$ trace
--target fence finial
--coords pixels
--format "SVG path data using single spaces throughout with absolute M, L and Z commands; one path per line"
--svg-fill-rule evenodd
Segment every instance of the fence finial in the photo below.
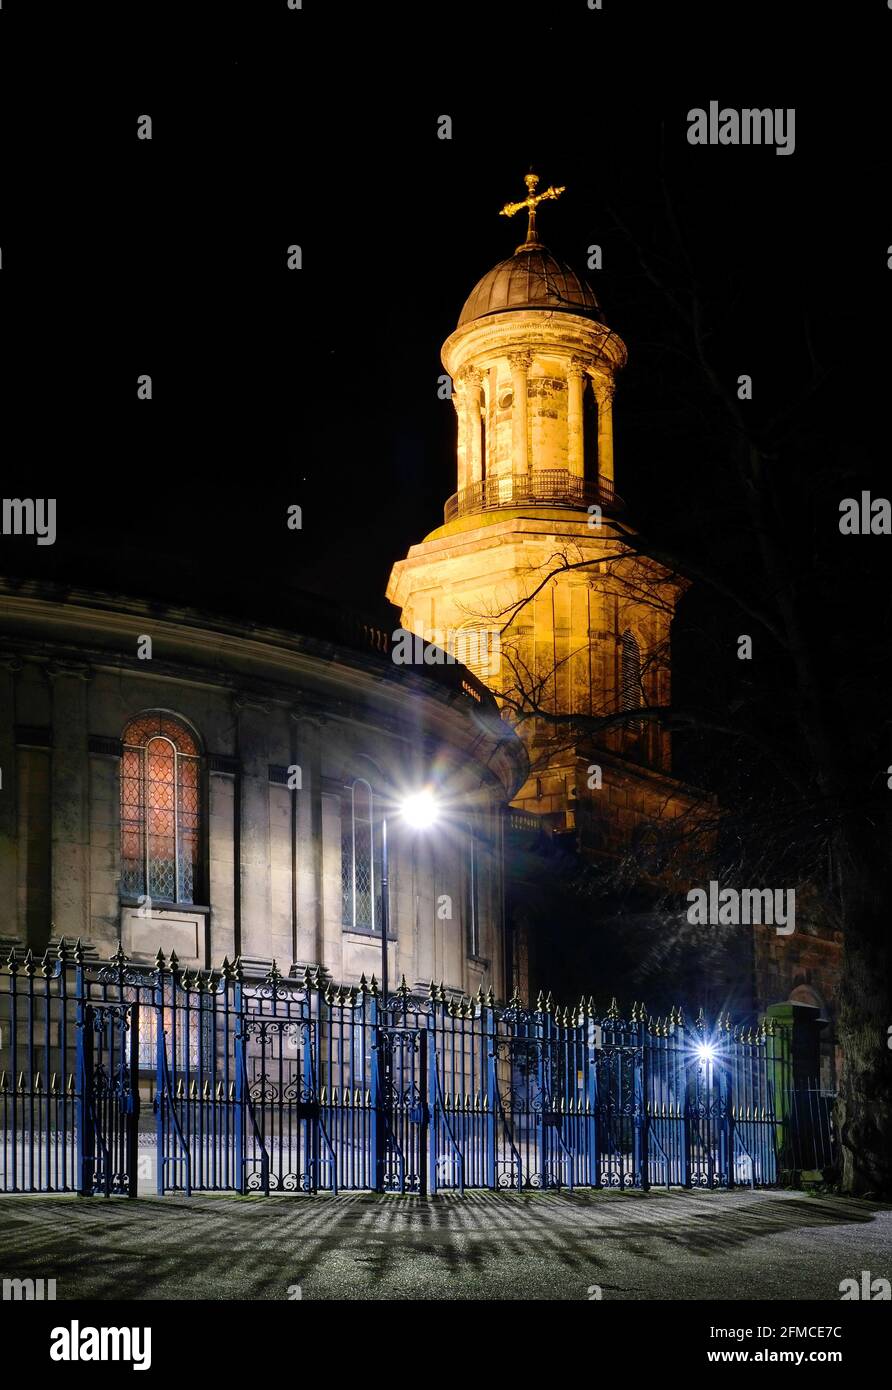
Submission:
M 620 1018 L 620 1013 L 615 995 L 612 998 L 605 1017 L 610 1021 L 618 1021 Z
M 128 962 L 128 958 L 122 949 L 121 941 L 119 941 L 115 951 L 110 958 L 110 964 L 121 970 Z
M 265 979 L 265 983 L 276 985 L 281 981 L 282 977 L 281 973 L 278 968 L 276 959 L 273 958 Z

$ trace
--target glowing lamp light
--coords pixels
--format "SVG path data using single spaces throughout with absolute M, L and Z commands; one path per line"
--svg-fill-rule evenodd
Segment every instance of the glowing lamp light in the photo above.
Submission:
M 401 816 L 409 825 L 416 829 L 426 829 L 435 823 L 438 817 L 438 809 L 436 801 L 430 790 L 425 789 L 404 798 L 400 805 Z
M 710 1062 L 714 1060 L 716 1055 L 716 1051 L 712 1044 L 706 1043 L 702 1043 L 697 1046 L 696 1051 L 699 1060 L 703 1062 Z

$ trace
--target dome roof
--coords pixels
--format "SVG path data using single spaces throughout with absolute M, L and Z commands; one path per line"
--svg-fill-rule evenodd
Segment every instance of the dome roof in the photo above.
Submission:
M 498 264 L 480 279 L 465 303 L 458 322 L 459 327 L 485 315 L 508 311 L 539 308 L 581 314 L 603 323 L 603 315 L 593 290 L 569 265 L 556 259 L 544 246 L 521 247 L 512 256 Z

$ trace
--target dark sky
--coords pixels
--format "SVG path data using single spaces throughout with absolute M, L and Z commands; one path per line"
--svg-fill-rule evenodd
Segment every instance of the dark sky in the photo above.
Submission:
M 832 372 L 826 403 L 816 402 L 806 428 L 846 419 L 854 458 L 868 458 L 885 405 L 892 274 L 886 269 L 889 102 L 881 76 L 892 11 L 822 20 L 811 6 L 785 6 L 790 31 L 780 29 L 775 7 L 617 5 L 592 13 L 582 4 L 421 7 L 313 6 L 298 14 L 271 5 L 265 19 L 225 9 L 204 38 L 157 27 L 113 64 L 72 65 L 48 93 L 30 82 L 4 86 L 2 113 L 7 165 L 2 237 L 4 495 L 58 497 L 57 546 L 0 539 L 0 565 L 8 573 L 42 573 L 287 620 L 290 589 L 310 589 L 393 622 L 382 597 L 391 564 L 438 523 L 454 485 L 454 410 L 436 396 L 440 349 L 475 281 L 522 239 L 523 227 L 496 215 L 505 200 L 521 197 L 528 165 L 568 192 L 542 212 L 539 231 L 550 248 L 582 269 L 590 243 L 603 245 L 604 269 L 592 277 L 609 321 L 626 340 L 631 358 L 616 400 L 617 483 L 642 525 L 693 545 L 699 540 L 697 499 L 714 488 L 711 427 L 672 352 L 667 307 L 653 291 L 618 220 L 658 256 L 669 256 L 662 187 L 668 187 L 692 264 L 718 313 L 717 360 L 731 376 L 750 371 L 766 418 L 798 389 L 803 333 Z M 687 111 L 714 98 L 727 106 L 796 107 L 796 152 L 688 146 Z M 153 374 L 153 402 L 136 400 L 139 373 Z M 152 143 L 136 140 L 137 116 L 153 115 Z M 303 246 L 303 270 L 286 270 L 288 244 Z M 286 507 L 301 504 L 303 531 L 286 530 Z M 437 116 L 452 116 L 453 139 L 437 139 Z

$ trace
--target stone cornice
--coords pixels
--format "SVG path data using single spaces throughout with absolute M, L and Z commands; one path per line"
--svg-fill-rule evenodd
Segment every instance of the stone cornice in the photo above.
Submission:
M 610 374 L 626 365 L 627 350 L 620 336 L 604 325 L 578 315 L 561 311 L 522 310 L 504 312 L 475 320 L 454 332 L 444 343 L 441 354 L 444 366 L 453 378 L 468 364 L 483 365 L 486 358 L 524 352 L 543 355 L 582 356 L 592 368 L 599 367 Z
M 308 716 L 388 733 L 411 744 L 418 736 L 407 731 L 406 699 L 421 701 L 425 726 L 443 746 L 466 758 L 479 739 L 481 707 L 460 689 L 458 679 L 448 685 L 422 670 L 394 665 L 382 653 L 361 651 L 336 642 L 254 627 L 218 618 L 201 627 L 194 615 L 150 614 L 156 651 L 163 650 L 166 658 L 141 663 L 131 655 L 133 636 L 146 630 L 147 606 L 130 599 L 116 607 L 110 600 L 68 593 L 64 601 L 45 598 L 36 585 L 4 592 L 0 581 L 0 620 L 21 656 L 46 660 L 54 675 L 86 679 L 103 670 L 137 679 L 170 680 L 222 691 L 271 707 L 279 706 L 301 718 Z M 501 761 L 501 783 L 510 794 L 525 758 L 520 740 L 500 722 L 495 701 L 486 693 L 483 700 L 492 755 Z M 89 652 L 89 663 L 71 651 Z

